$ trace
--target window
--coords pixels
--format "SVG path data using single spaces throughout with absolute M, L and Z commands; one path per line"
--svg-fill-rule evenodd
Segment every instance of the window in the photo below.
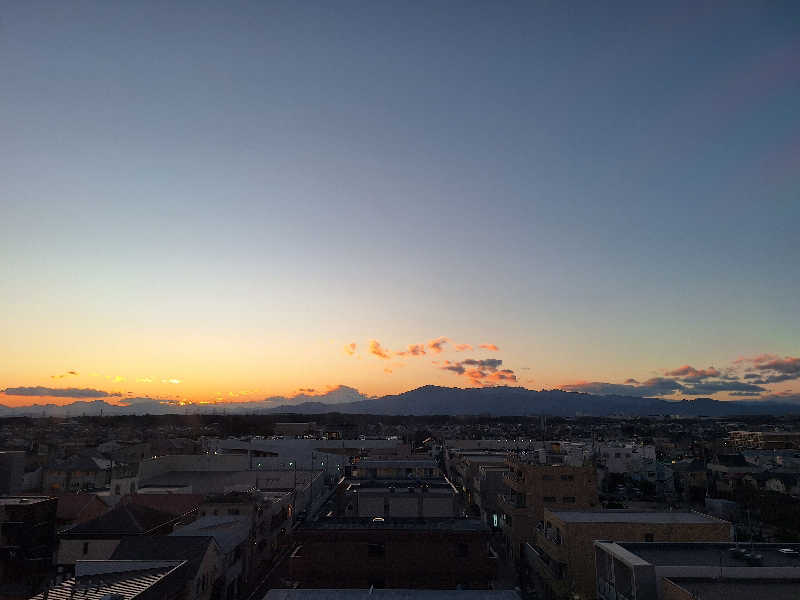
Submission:
M 231 515 L 238 515 L 240 514 L 240 510 L 237 508 L 232 508 L 228 509 L 228 514 Z
M 548 503 L 556 502 L 556 498 L 551 496 L 547 496 L 543 497 L 543 502 L 550 502 Z
M 616 457 L 614 458 L 620 458 L 621 456 L 622 455 L 618 452 L 616 452 L 614 456 Z
M 574 479 L 574 475 L 561 475 L 561 480 L 564 481 L 573 481 Z
M 572 496 L 566 496 L 562 498 L 562 502 L 565 503 L 572 504 L 576 503 L 576 497 Z
M 89 546 L 89 542 L 84 542 L 83 545 L 82 552 L 84 556 L 88 554 Z
M 455 557 L 467 557 L 469 553 L 469 549 L 467 544 L 463 542 L 458 542 L 455 547 Z
M 554 479 L 554 476 L 552 475 L 543 475 L 542 478 L 542 480 L 546 481 L 550 481 Z
M 381 543 L 369 543 L 368 546 L 368 557 L 385 557 L 385 544 Z
M 654 540 L 654 534 L 652 533 L 645 533 L 644 536 L 644 541 L 647 542 L 653 542 Z

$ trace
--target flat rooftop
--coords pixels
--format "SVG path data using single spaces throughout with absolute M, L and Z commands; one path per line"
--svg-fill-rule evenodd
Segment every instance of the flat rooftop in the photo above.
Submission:
M 800 567 L 800 544 L 739 544 L 737 553 L 736 543 L 686 542 L 619 542 L 617 545 L 655 566 L 687 566 L 746 567 L 750 566 L 771 567 Z M 757 565 L 751 565 L 743 552 L 761 556 L 761 562 Z
M 320 519 L 302 524 L 299 529 L 314 530 L 410 530 L 465 531 L 489 531 L 488 525 L 477 519 L 435 518 L 410 518 L 406 519 L 398 518 L 390 518 L 386 519 L 367 517 L 365 518 L 344 518 Z
M 268 592 L 263 600 L 430 600 L 519 600 L 518 594 L 511 590 L 440 590 L 418 589 L 273 589 Z
M 724 521 L 715 517 L 695 512 L 660 512 L 615 510 L 597 511 L 552 511 L 548 511 L 565 523 L 632 523 L 655 524 L 692 524 L 723 523 Z
M 763 598 L 771 600 L 796 600 L 800 595 L 800 579 L 783 579 L 779 580 L 757 579 L 744 580 L 740 579 L 695 579 L 669 578 L 672 582 L 693 594 L 696 598 L 734 600 L 753 600 L 753 598 Z
M 353 468 L 411 468 L 415 467 L 420 468 L 438 468 L 437 462 L 432 459 L 363 459 L 353 464 Z

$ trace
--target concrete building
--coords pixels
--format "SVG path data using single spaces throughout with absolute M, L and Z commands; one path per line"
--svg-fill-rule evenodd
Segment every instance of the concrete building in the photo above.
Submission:
M 525 557 L 554 597 L 564 597 L 590 599 L 595 597 L 594 541 L 598 539 L 608 539 L 655 542 L 674 541 L 730 541 L 734 533 L 731 523 L 709 516 L 694 512 L 578 511 L 560 511 L 545 509 L 543 524 L 537 528 L 535 539 L 525 547 Z
M 427 459 L 400 459 L 384 460 L 368 458 L 366 459 L 354 460 L 352 467 L 352 479 L 382 480 L 417 480 L 441 478 L 441 472 L 435 460 Z
M 624 474 L 639 469 L 639 465 L 646 459 L 655 460 L 656 457 L 655 446 L 651 445 L 640 445 L 627 443 L 629 444 L 607 445 L 598 446 L 597 453 L 600 464 L 610 473 L 617 474 Z
M 452 518 L 456 516 L 456 491 L 449 483 L 442 479 L 434 479 L 421 482 L 404 480 L 347 480 L 340 486 L 337 496 L 337 509 L 340 517 L 425 518 Z
M 501 526 L 508 549 L 515 558 L 521 556 L 523 544 L 534 539 L 536 526 L 543 521 L 545 508 L 568 510 L 592 509 L 599 505 L 599 501 L 596 483 L 596 469 L 590 464 L 581 467 L 565 465 L 543 465 L 519 456 L 511 456 L 506 460 L 510 471 L 504 476 L 508 492 L 498 497 L 498 507 L 501 513 Z
M 28 496 L 0 496 L 0 598 L 28 597 L 36 593 L 52 574 L 52 559 L 55 548 L 56 518 L 57 503 L 56 498 Z
M 305 523 L 294 531 L 298 546 L 289 559 L 289 576 L 299 587 L 322 588 L 340 587 L 357 588 L 454 588 L 460 585 L 464 588 L 486 589 L 496 575 L 496 560 L 488 545 L 489 529 L 478 520 L 458 519 L 322 519 Z
M 729 543 L 636 543 L 595 541 L 596 582 L 597 596 L 599 600 L 695 600 L 699 599 L 750 600 L 757 598 L 773 600 L 793 600 L 799 597 L 800 583 L 800 544 L 751 544 L 739 546 Z

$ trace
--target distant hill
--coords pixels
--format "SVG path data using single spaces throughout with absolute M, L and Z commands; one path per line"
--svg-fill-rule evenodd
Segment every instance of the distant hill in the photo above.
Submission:
M 332 412 L 360 414 L 425 415 L 468 415 L 487 414 L 495 416 L 534 415 L 574 416 L 578 415 L 597 416 L 621 415 L 640 416 L 654 415 L 719 416 L 770 414 L 779 415 L 800 414 L 800 405 L 754 401 L 721 401 L 708 398 L 686 399 L 679 401 L 612 395 L 604 396 L 558 390 L 535 391 L 519 387 L 459 388 L 424 386 L 401 394 L 370 398 L 351 388 L 342 385 L 328 393 L 316 396 L 310 395 L 288 399 L 282 397 L 270 398 L 260 401 L 217 404 L 191 404 L 179 406 L 145 398 L 131 399 L 127 406 L 111 404 L 103 400 L 79 401 L 61 406 L 52 404 L 17 407 L 0 406 L 0 416 L 15 416 L 19 415 L 73 417 L 85 415 L 216 413 L 238 414 L 247 413 L 279 414 L 284 413 L 317 414 Z

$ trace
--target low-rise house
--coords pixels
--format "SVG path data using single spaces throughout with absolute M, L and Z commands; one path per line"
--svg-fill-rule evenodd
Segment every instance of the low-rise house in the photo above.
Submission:
M 220 597 L 223 569 L 222 552 L 212 536 L 183 536 L 179 537 L 163 536 L 139 536 L 123 538 L 111 556 L 111 561 L 160 560 L 174 560 L 186 562 L 181 598 L 196 600 L 208 600 Z M 222 600 L 228 600 L 223 595 Z
M 144 506 L 121 503 L 111 510 L 96 518 L 79 524 L 60 533 L 56 563 L 62 568 L 69 569 L 79 560 L 106 560 L 111 556 L 121 540 L 127 537 L 165 535 L 171 532 L 175 524 L 180 518 L 168 513 Z

